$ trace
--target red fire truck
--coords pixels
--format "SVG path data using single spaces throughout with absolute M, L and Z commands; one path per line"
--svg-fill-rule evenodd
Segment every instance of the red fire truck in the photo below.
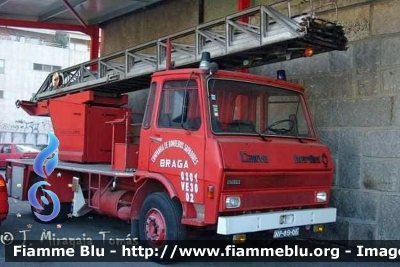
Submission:
M 80 216 L 92 211 L 131 222 L 133 234 L 151 242 L 186 239 L 189 232 L 207 230 L 236 239 L 243 239 L 245 234 L 267 232 L 276 238 L 299 235 L 299 228 L 321 231 L 324 224 L 336 222 L 336 209 L 329 205 L 334 165 L 329 149 L 319 141 L 302 86 L 285 81 L 285 71 L 278 71 L 278 79 L 254 75 L 236 70 L 335 50 L 346 51 L 347 40 L 340 25 L 318 19 L 314 15 L 285 16 L 269 6 L 258 6 L 236 14 L 92 61 L 84 63 L 50 74 L 31 101 L 17 101 L 17 106 L 34 116 L 50 116 L 59 143 L 59 163 L 46 181 L 51 185 L 46 187 L 57 195 L 61 203 L 61 210 L 54 222 Z M 44 179 L 35 174 L 32 160 L 8 160 L 7 175 L 12 197 L 27 201 L 27 192 L 33 184 Z M 32 212 L 51 214 L 52 203 Z M 248 18 L 249 23 L 243 23 L 242 17 Z

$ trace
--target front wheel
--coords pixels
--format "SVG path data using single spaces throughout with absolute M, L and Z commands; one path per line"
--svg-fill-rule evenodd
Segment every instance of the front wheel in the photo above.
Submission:
M 165 241 L 169 241 L 186 240 L 186 233 L 184 225 L 181 224 L 182 213 L 178 203 L 170 199 L 170 197 L 164 193 L 158 192 L 150 195 L 146 198 L 140 210 L 139 225 L 139 234 L 140 240 L 144 241 L 152 247 L 159 247 L 163 245 Z
M 182 210 L 179 202 L 172 200 L 167 194 L 160 192 L 151 194 L 147 197 L 141 207 L 139 219 L 139 238 L 143 245 L 144 246 L 150 248 L 156 248 L 159 252 L 164 249 L 167 242 L 182 240 L 186 240 L 186 230 L 185 226 L 181 224 Z M 166 260 L 160 258 L 160 254 L 156 254 L 150 257 L 150 259 L 156 262 L 164 264 L 177 260 L 178 258 Z

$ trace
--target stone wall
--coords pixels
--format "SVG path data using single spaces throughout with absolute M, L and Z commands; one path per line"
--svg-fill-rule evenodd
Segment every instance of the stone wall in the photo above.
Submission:
M 322 142 L 329 146 L 336 162 L 334 185 L 331 205 L 338 209 L 338 223 L 330 226 L 323 238 L 342 240 L 373 239 L 399 239 L 400 220 L 398 219 L 400 194 L 400 31 L 399 22 L 400 0 L 378 2 L 374 4 L 363 4 L 338 11 L 339 21 L 343 23 L 350 41 L 349 48 L 347 52 L 336 52 L 260 67 L 253 70 L 256 74 L 275 76 L 278 69 L 286 69 L 288 79 L 303 84 L 306 88 L 306 93 L 311 105 L 314 118 Z

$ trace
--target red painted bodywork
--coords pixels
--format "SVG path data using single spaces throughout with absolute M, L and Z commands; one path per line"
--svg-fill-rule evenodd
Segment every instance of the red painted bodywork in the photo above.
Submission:
M 25 101 L 20 102 L 21 108 L 31 115 L 42 116 L 50 116 L 55 130 L 55 134 L 60 142 L 59 151 L 59 159 L 63 161 L 85 163 L 110 163 L 112 155 L 112 145 L 111 141 L 113 137 L 112 125 L 105 123 L 123 117 L 129 110 L 120 107 L 126 104 L 128 99 L 127 95 L 117 98 L 109 98 L 97 95 L 90 91 L 86 91 L 79 93 L 60 97 L 36 103 Z M 125 141 L 123 132 L 120 131 L 115 134 L 115 143 L 120 143 Z
M 210 113 L 205 80 L 207 73 L 199 69 L 181 69 L 154 73 L 152 77 L 152 86 L 154 90 L 150 91 L 149 122 L 140 128 L 140 139 L 134 139 L 127 129 L 132 126 L 129 121 L 130 111 L 122 106 L 127 100 L 123 98 L 98 98 L 95 93 L 88 91 L 51 99 L 44 103 L 23 103 L 22 107 L 33 115 L 48 113 L 51 117 L 55 132 L 60 142 L 60 159 L 74 161 L 82 163 L 97 160 L 106 162 L 114 169 L 122 172 L 128 168 L 134 168 L 135 172 L 110 176 L 97 173 L 95 168 L 82 171 L 55 170 L 50 179 L 51 190 L 55 191 L 62 202 L 67 202 L 73 196 L 71 190 L 67 190 L 73 176 L 79 177 L 81 186 L 89 189 L 88 196 L 88 205 L 100 213 L 123 219 L 132 218 L 137 220 L 142 202 L 152 192 L 163 191 L 183 204 L 183 224 L 198 226 L 215 225 L 219 215 L 293 208 L 328 207 L 328 202 L 316 203 L 315 197 L 317 192 L 326 191 L 329 197 L 333 174 L 333 162 L 328 148 L 319 142 L 306 102 L 303 102 L 305 109 L 305 118 L 310 128 L 311 137 L 300 139 L 289 137 L 280 137 L 268 136 L 265 141 L 258 135 L 217 135 L 211 131 Z M 190 76 L 198 85 L 198 98 L 196 102 L 200 112 L 201 124 L 198 130 L 192 131 L 179 128 L 160 128 L 157 121 L 164 82 L 172 80 L 188 80 Z M 218 70 L 212 77 L 222 79 L 243 81 L 277 87 L 300 93 L 305 101 L 304 90 L 301 86 L 279 80 L 243 73 Z M 294 161 L 295 155 L 314 155 L 325 159 L 317 164 L 299 164 Z M 268 155 L 268 163 L 244 162 L 241 158 L 242 152 L 249 154 Z M 224 206 L 226 196 L 242 196 L 242 204 L 240 208 L 227 210 Z M 29 180 L 33 172 L 29 165 L 25 172 L 25 181 Z M 239 180 L 240 184 L 228 184 L 228 179 Z M 98 114 L 114 114 L 106 119 Z M 194 110 L 188 110 L 188 116 L 195 116 Z M 109 149 L 107 156 L 98 149 Z M 24 186 L 25 197 L 29 186 Z M 62 179 L 56 176 L 60 171 Z M 224 105 L 229 105 L 230 101 L 225 101 Z M 209 188 L 213 188 L 213 193 L 209 193 Z M 110 190 L 113 183 L 116 187 Z M 247 105 L 255 105 L 252 101 Z
M 99 57 L 101 55 L 99 54 L 100 48 L 100 39 L 99 41 L 100 35 L 100 28 L 96 26 L 92 26 L 88 29 L 90 29 L 90 39 L 91 37 L 90 46 L 90 59 L 93 60 Z M 92 70 L 97 70 L 98 65 L 94 66 L 91 66 Z
M 138 168 L 142 170 L 148 170 L 153 173 L 162 173 L 173 184 L 177 191 L 177 196 L 181 201 L 186 202 L 186 191 L 190 192 L 192 186 L 196 186 L 198 190 L 193 196 L 193 202 L 205 206 L 205 215 L 200 224 L 215 224 L 219 212 L 228 212 L 221 207 L 226 195 L 242 195 L 244 206 L 238 210 L 263 210 L 293 207 L 323 206 L 315 203 L 315 193 L 324 189 L 329 194 L 332 181 L 333 165 L 329 149 L 319 143 L 317 138 L 307 140 L 302 143 L 294 138 L 271 138 L 267 143 L 258 137 L 232 136 L 215 136 L 210 129 L 209 121 L 204 119 L 200 129 L 194 133 L 181 129 L 172 129 L 158 128 L 156 121 L 158 112 L 153 112 L 152 123 L 150 129 L 142 129 L 140 140 L 151 140 L 141 142 L 139 154 L 140 158 Z M 303 94 L 305 90 L 300 86 L 279 80 L 266 78 L 245 73 L 218 71 L 215 77 L 267 84 L 296 91 Z M 160 91 L 164 80 L 175 79 L 179 77 L 188 77 L 192 71 L 196 73 L 192 78 L 198 81 L 201 94 L 206 94 L 201 71 L 195 69 L 191 70 L 176 70 L 154 74 L 152 81 L 158 83 L 157 91 Z M 293 159 L 294 152 L 301 154 L 326 155 L 328 164 L 294 164 Z M 239 152 L 243 150 L 250 151 L 254 154 L 262 154 L 268 151 L 268 155 L 271 159 L 268 164 L 244 163 L 240 161 Z M 182 180 L 180 168 L 160 168 L 160 158 L 187 160 L 189 167 L 189 179 L 186 178 L 186 171 Z M 234 188 L 223 188 L 223 181 L 228 173 L 236 177 L 241 176 L 246 182 Z M 182 140 L 180 145 L 183 149 L 174 147 L 166 149 L 152 162 L 153 154 L 165 141 Z M 208 117 L 207 98 L 199 98 L 199 103 L 203 119 Z M 216 198 L 212 199 L 207 198 L 206 188 L 213 184 Z M 198 161 L 193 161 L 186 151 L 195 151 Z M 189 224 L 199 225 L 199 221 L 188 218 L 183 221 Z M 157 93 L 154 107 L 160 106 L 160 95 Z M 313 129 L 312 120 L 307 112 L 307 119 Z M 151 137 L 159 138 L 162 142 L 152 141 Z M 186 206 L 188 212 L 193 204 L 189 202 Z M 259 181 L 253 177 L 263 177 Z M 191 202 L 191 193 L 188 198 Z M 193 180 L 190 176 L 193 172 Z M 228 210 L 232 213 L 236 210 Z
M 251 5 L 250 0 L 237 0 L 238 6 L 238 11 L 241 11 L 246 9 L 250 7 Z M 240 18 L 240 21 L 244 23 L 249 23 L 249 17 L 244 17 Z M 241 69 L 238 71 L 245 73 L 249 73 L 249 69 L 245 68 L 246 69 Z
M 0 177 L 0 222 L 6 219 L 8 215 L 9 209 L 8 196 L 6 183 L 4 178 L 1 174 Z
M 241 11 L 246 9 L 250 7 L 251 5 L 250 0 L 237 0 L 238 4 L 238 11 Z M 247 17 L 245 17 L 240 19 L 241 21 L 247 23 L 249 22 L 249 18 Z
M 110 163 L 112 151 L 112 126 L 105 123 L 113 119 L 124 116 L 127 110 L 118 108 L 102 106 L 96 106 L 91 104 L 81 103 L 74 103 L 66 102 L 62 99 L 53 99 L 49 101 L 49 111 L 50 111 L 55 134 L 60 142 L 60 146 L 59 159 L 64 161 L 84 163 Z M 122 133 L 117 139 L 123 139 Z

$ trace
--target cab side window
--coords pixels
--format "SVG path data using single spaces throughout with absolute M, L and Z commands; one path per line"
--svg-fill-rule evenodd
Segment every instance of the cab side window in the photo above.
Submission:
M 175 81 L 167 81 L 163 86 L 161 97 L 158 121 L 158 126 L 164 128 L 182 128 L 195 131 L 199 129 L 201 125 L 201 120 L 198 93 L 198 87 L 196 81 L 192 80 L 189 83 L 185 80 L 179 80 Z
M 151 85 L 148 97 L 147 104 L 143 120 L 143 127 L 144 129 L 148 129 L 150 128 L 151 118 L 153 113 L 154 107 L 155 97 L 156 95 L 157 83 L 153 82 Z

